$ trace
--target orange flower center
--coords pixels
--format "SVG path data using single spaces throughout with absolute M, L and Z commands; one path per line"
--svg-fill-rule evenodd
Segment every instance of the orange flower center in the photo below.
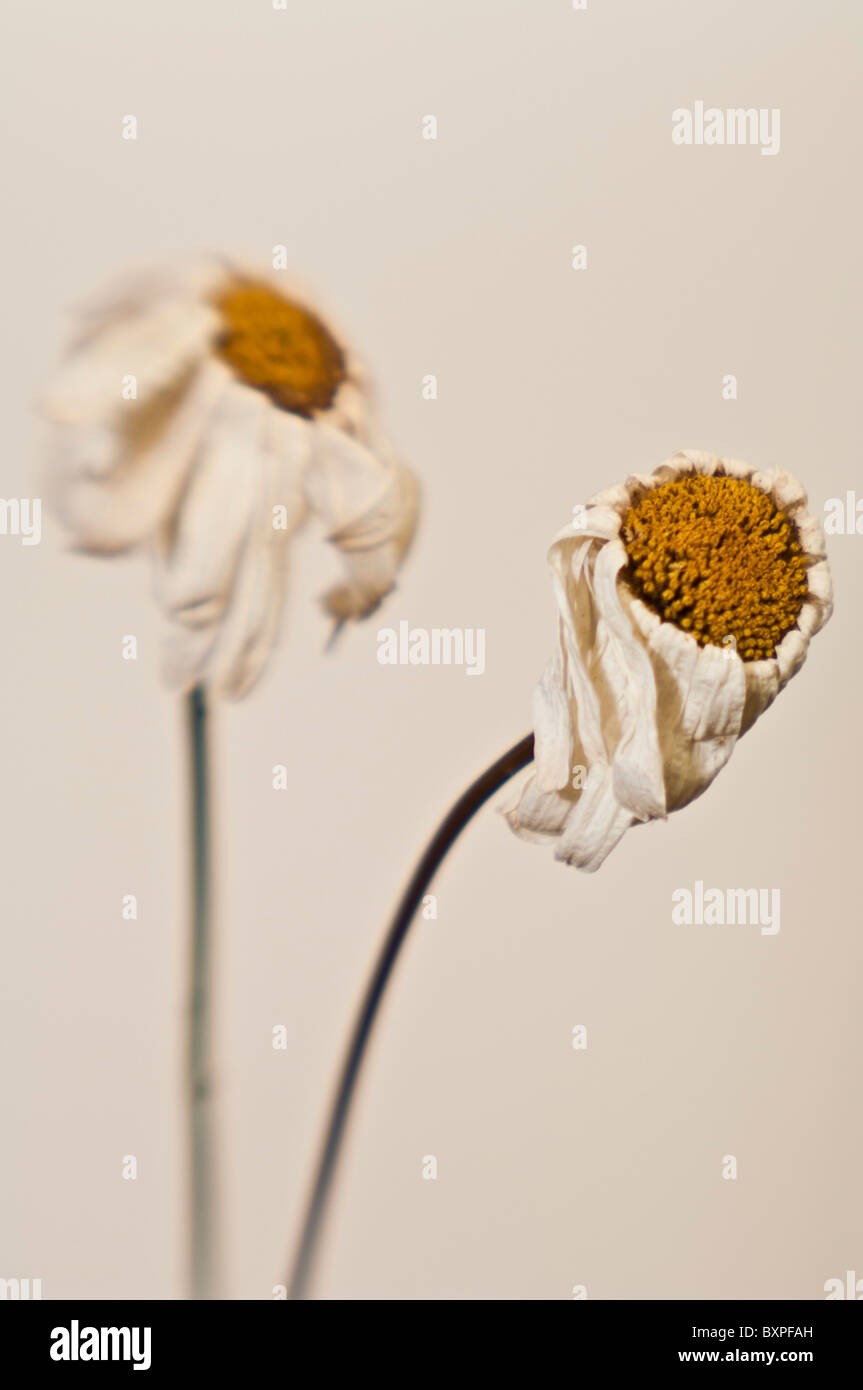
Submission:
M 727 645 L 733 637 L 738 655 L 747 662 L 773 657 L 783 636 L 794 626 L 807 593 L 806 563 L 793 522 L 775 505 L 771 497 L 742 478 L 688 474 L 648 491 L 626 510 L 621 533 L 630 562 L 626 574 L 635 592 L 663 619 L 692 634 L 701 645 Z
M 217 353 L 246 384 L 264 392 L 280 407 L 306 417 L 329 406 L 346 373 L 344 355 L 341 348 L 321 321 L 307 310 L 264 286 L 252 283 L 236 283 L 216 300 L 216 306 L 224 321 L 225 329 L 216 346 Z

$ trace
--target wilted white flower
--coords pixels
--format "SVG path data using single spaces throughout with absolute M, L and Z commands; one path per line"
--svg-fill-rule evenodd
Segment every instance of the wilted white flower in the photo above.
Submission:
M 133 274 L 79 309 L 76 331 L 63 363 L 45 391 L 41 407 L 52 425 L 48 451 L 48 487 L 57 511 L 79 549 L 112 554 L 150 540 L 156 555 L 156 594 L 170 620 L 164 675 L 182 690 L 202 681 L 224 695 L 241 697 L 257 679 L 275 640 L 282 607 L 287 542 L 310 511 L 319 518 L 346 562 L 346 581 L 326 596 L 326 605 L 337 621 L 368 615 L 390 589 L 414 531 L 418 498 L 416 482 L 375 427 L 364 373 L 348 347 L 281 275 L 250 272 L 226 259 L 215 258 Z
M 666 816 L 701 794 L 728 760 L 736 744 L 804 662 L 810 638 L 829 618 L 832 607 L 831 581 L 820 523 L 807 511 L 804 489 L 784 471 L 759 472 L 745 463 L 700 452 L 679 452 L 648 476 L 636 475 L 597 496 L 553 542 L 549 558 L 559 610 L 558 648 L 534 695 L 536 769 L 507 815 L 513 830 L 527 838 L 554 843 L 556 858 L 589 871 L 597 869 L 631 824 Z

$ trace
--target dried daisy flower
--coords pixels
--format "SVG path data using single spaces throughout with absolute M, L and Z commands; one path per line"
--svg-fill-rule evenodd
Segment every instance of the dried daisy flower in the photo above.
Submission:
M 189 995 L 185 1076 L 189 1181 L 189 1286 L 193 1298 L 210 1298 L 219 1291 L 215 1209 L 210 952 L 213 883 L 210 823 L 209 693 L 239 698 L 254 685 L 275 643 L 282 608 L 287 543 L 310 512 L 319 519 L 345 562 L 346 578 L 324 600 L 337 625 L 369 614 L 391 588 L 416 526 L 418 490 L 411 472 L 397 459 L 375 424 L 364 374 L 340 335 L 281 276 L 260 274 L 223 259 L 211 258 L 132 274 L 81 307 L 67 355 L 44 394 L 41 409 L 51 424 L 47 484 L 54 506 L 80 550 L 113 555 L 148 541 L 155 554 L 156 592 L 170 622 L 164 664 L 167 681 L 186 693 L 191 818 Z
M 155 554 L 156 594 L 170 621 L 164 661 L 166 680 L 183 691 L 202 683 L 220 695 L 242 697 L 257 679 L 276 639 L 283 599 L 287 542 L 310 512 L 319 518 L 346 563 L 346 579 L 324 599 L 336 622 L 367 616 L 389 590 L 414 533 L 418 490 L 412 474 L 395 456 L 374 422 L 365 375 L 343 340 L 281 275 L 252 272 L 226 259 L 214 258 L 132 274 L 80 308 L 70 349 L 43 396 L 42 410 L 51 423 L 47 486 L 57 512 L 80 550 L 112 554 L 151 541 Z
M 456 840 L 487 800 L 534 761 L 535 770 L 506 814 L 516 834 L 554 844 L 557 858 L 589 871 L 598 868 L 632 823 L 665 816 L 701 794 L 728 760 L 736 744 L 805 660 L 809 639 L 831 616 L 831 584 L 821 527 L 808 512 L 802 487 L 785 472 L 762 473 L 743 463 L 700 452 L 680 452 L 647 476 L 636 475 L 597 496 L 553 542 L 549 556 L 559 611 L 558 648 L 535 693 L 535 727 L 470 784 L 441 821 L 408 881 L 372 968 L 343 1060 L 289 1274 L 289 1297 L 308 1298 L 348 1122 L 375 1023 L 402 947 L 433 879 Z
M 506 817 L 514 831 L 525 838 L 554 843 L 556 858 L 589 871 L 598 868 L 631 824 L 666 816 L 703 792 L 730 757 L 737 742 L 803 664 L 810 639 L 830 617 L 832 592 L 822 529 L 807 509 L 804 489 L 784 471 L 759 472 L 747 464 L 696 451 L 677 453 L 648 476 L 636 475 L 595 497 L 578 520 L 557 535 L 549 554 L 559 618 L 557 650 L 536 691 L 534 705 L 536 768 Z
M 555 539 L 549 556 L 559 611 L 558 648 L 535 693 L 535 727 L 469 785 L 439 824 L 405 888 L 375 960 L 343 1060 L 289 1276 L 289 1296 L 297 1301 L 308 1296 L 347 1126 L 373 1029 L 398 958 L 429 885 L 458 837 L 489 798 L 534 761 L 535 770 L 506 814 L 514 831 L 525 838 L 554 843 L 557 858 L 586 870 L 596 870 L 632 823 L 665 816 L 702 793 L 731 755 L 737 739 L 752 725 L 804 661 L 810 638 L 831 616 L 831 584 L 821 527 L 807 511 L 803 489 L 785 472 L 760 473 L 746 464 L 699 452 L 677 453 L 648 476 L 635 475 L 601 494 Z

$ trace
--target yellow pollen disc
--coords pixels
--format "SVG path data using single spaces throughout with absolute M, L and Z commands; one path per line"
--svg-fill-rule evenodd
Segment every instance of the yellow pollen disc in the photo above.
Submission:
M 266 287 L 252 283 L 240 283 L 234 285 L 215 302 L 226 328 L 216 346 L 217 355 L 247 384 L 264 392 L 280 407 L 306 417 L 329 406 L 346 373 L 343 352 L 321 321 L 310 312 Z
M 625 512 L 621 534 L 630 561 L 625 574 L 633 590 L 662 618 L 694 636 L 700 645 L 731 645 L 725 640 L 733 637 L 738 655 L 746 662 L 771 658 L 783 636 L 794 626 L 807 592 L 806 563 L 793 522 L 775 505 L 771 497 L 741 478 L 687 474 L 648 491 Z

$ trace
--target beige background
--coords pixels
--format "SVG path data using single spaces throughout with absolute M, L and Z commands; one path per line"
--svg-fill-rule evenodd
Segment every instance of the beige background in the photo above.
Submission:
M 312 533 L 299 545 L 283 641 L 265 680 L 244 703 L 217 711 L 220 1086 L 226 1294 L 266 1299 L 282 1273 L 346 1027 L 396 893 L 433 825 L 464 783 L 529 727 L 531 690 L 549 652 L 554 620 L 544 550 L 576 501 L 685 445 L 786 466 L 807 483 L 814 507 L 863 484 L 859 448 L 859 7 L 851 0 L 595 0 L 580 14 L 565 0 L 292 0 L 282 13 L 265 0 L 90 0 L 47 6 L 7 0 L 5 15 L 4 497 L 38 492 L 33 397 L 54 356 L 63 306 L 107 272 L 157 252 L 221 246 L 268 258 L 275 242 L 350 329 L 374 368 L 388 428 L 425 483 L 424 525 L 401 586 L 382 614 L 322 658 L 326 625 L 314 603 L 337 563 Z M 545 850 L 517 842 L 491 809 L 472 828 L 438 880 L 439 919 L 418 925 L 378 1032 L 315 1292 L 326 1298 L 567 1299 L 578 1282 L 595 1298 L 823 1297 L 824 1280 L 863 1268 L 859 878 L 860 536 L 830 542 L 838 608 L 803 669 L 703 799 L 668 822 L 632 832 L 593 878 L 559 867 Z M 182 1165 L 179 1076 L 185 952 L 181 709 L 157 682 L 158 623 L 144 557 L 110 563 L 70 555 L 50 521 L 40 548 L 0 536 L 3 655 L 0 1276 L 42 1277 L 45 1297 L 183 1296 Z M 487 629 L 487 673 L 378 666 L 375 630 L 399 622 Z M 695 102 L 781 108 L 781 153 L 671 145 L 671 111 Z M 671 925 L 670 893 L 699 879 L 710 885 L 780 887 L 782 932 Z M 141 660 L 120 660 L 124 633 L 139 636 Z M 275 762 L 288 765 L 290 792 L 269 788 Z M 138 922 L 121 920 L 122 894 L 139 896 Z M 439 400 L 421 400 L 420 378 L 438 374 Z M 584 242 L 590 269 L 570 269 L 570 246 Z M 138 1156 L 138 1182 L 121 1181 L 122 1155 Z M 571 1050 L 573 1024 L 589 1027 L 589 1051 Z M 722 374 L 738 376 L 739 400 L 721 400 Z M 424 114 L 439 118 L 438 142 L 419 138 Z M 138 116 L 138 142 L 121 140 L 121 118 Z M 276 1023 L 289 1027 L 289 1051 L 271 1050 Z M 439 1180 L 421 1180 L 424 1154 L 438 1156 Z M 720 1178 L 727 1153 L 738 1156 L 738 1181 Z

